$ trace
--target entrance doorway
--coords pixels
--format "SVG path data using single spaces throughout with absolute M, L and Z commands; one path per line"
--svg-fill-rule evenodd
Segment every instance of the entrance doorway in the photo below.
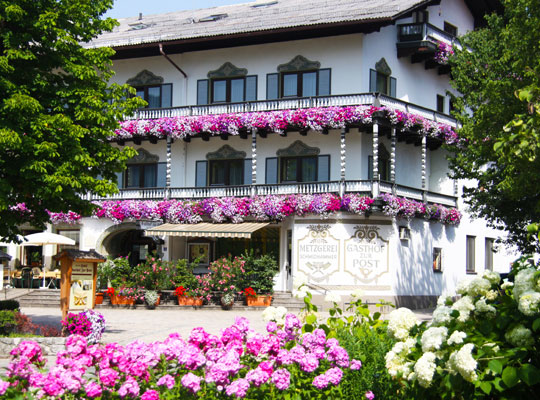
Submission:
M 123 231 L 115 232 L 110 235 L 103 241 L 103 245 L 109 255 L 115 258 L 118 257 L 128 257 L 129 262 L 132 267 L 144 261 L 147 255 L 157 251 L 160 244 L 161 244 L 160 239 L 155 240 L 153 237 L 144 236 L 144 230 L 130 229 Z

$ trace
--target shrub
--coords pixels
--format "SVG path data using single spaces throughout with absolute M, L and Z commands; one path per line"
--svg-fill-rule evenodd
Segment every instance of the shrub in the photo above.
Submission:
M 12 310 L 12 311 L 20 309 L 20 305 L 18 301 L 16 300 L 4 300 L 0 301 L 0 311 L 3 310 Z
M 238 398 L 255 399 L 333 399 L 342 398 L 340 384 L 344 376 L 359 365 L 357 359 L 352 361 L 336 339 L 329 338 L 321 328 L 311 333 L 302 333 L 300 320 L 294 314 L 286 314 L 281 325 L 269 322 L 266 334 L 255 333 L 249 327 L 249 321 L 241 317 L 236 318 L 234 325 L 222 330 L 219 337 L 196 327 L 186 341 L 177 334 L 171 334 L 165 341 L 147 344 L 136 342 L 124 346 L 114 343 L 89 347 L 82 336 L 69 336 L 66 341 L 66 350 L 59 353 L 54 367 L 50 372 L 39 370 L 44 365 L 40 347 L 32 341 L 22 341 L 11 353 L 11 365 L 5 378 L 0 379 L 0 395 L 7 399 L 19 399 L 41 397 L 64 399 L 89 398 L 193 399 L 197 398 L 212 399 Z
M 418 398 L 464 399 L 499 398 L 504 399 L 536 398 L 540 387 L 540 365 L 538 333 L 540 329 L 540 273 L 538 265 L 534 266 L 523 260 L 514 264 L 510 275 L 515 278 L 515 282 L 501 282 L 500 276 L 496 272 L 485 271 L 483 276 L 459 283 L 457 291 L 462 297 L 455 301 L 448 297 L 440 298 L 431 323 L 417 324 L 407 309 L 398 309 L 391 314 L 389 326 L 391 333 L 400 339 L 386 357 L 386 363 L 390 373 L 411 389 Z
M 124 286 L 130 287 L 134 286 L 132 270 L 127 257 L 119 257 L 114 259 L 110 259 L 105 262 L 98 265 L 98 287 L 102 288 L 106 288 L 109 282 L 113 288 L 118 288 Z
M 36 334 L 38 329 L 38 325 L 33 323 L 30 317 L 26 315 L 16 311 L 15 316 L 17 326 L 16 330 L 18 333 L 29 334 Z
M 135 286 L 139 286 L 145 290 L 162 290 L 174 287 L 173 274 L 175 268 L 171 267 L 171 263 L 162 260 L 153 255 L 149 254 L 144 263 L 138 264 L 134 269 L 133 274 L 135 278 Z
M 241 280 L 241 288 L 244 289 L 250 286 L 259 295 L 273 294 L 274 277 L 279 271 L 278 263 L 276 261 L 271 255 L 265 255 L 258 257 L 254 256 L 253 250 L 250 251 L 246 251 L 241 257 L 244 262 L 244 268 L 245 272 Z
M 11 310 L 0 310 L 0 335 L 5 336 L 11 334 L 15 329 L 17 325 L 15 317 L 15 311 Z

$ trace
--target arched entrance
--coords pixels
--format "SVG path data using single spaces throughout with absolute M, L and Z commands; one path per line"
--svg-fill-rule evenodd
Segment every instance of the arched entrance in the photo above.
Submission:
M 145 260 L 147 255 L 158 250 L 159 240 L 152 237 L 144 236 L 144 230 L 140 229 L 136 224 L 126 224 L 125 226 L 119 225 L 108 232 L 104 232 L 100 245 L 102 252 L 112 257 L 128 257 L 130 265 L 134 266 Z

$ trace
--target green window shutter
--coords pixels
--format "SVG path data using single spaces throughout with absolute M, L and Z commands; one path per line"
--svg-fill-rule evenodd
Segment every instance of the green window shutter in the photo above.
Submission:
M 165 161 L 157 164 L 157 182 L 156 187 L 161 188 L 165 188 L 166 186 L 166 165 Z
M 330 155 L 322 155 L 318 156 L 317 170 L 318 172 L 317 181 L 329 181 L 330 179 Z
M 198 80 L 197 83 L 197 105 L 205 105 L 209 103 L 208 98 L 209 87 L 209 83 L 208 79 L 204 79 L 206 80 Z
M 252 180 L 252 160 L 251 158 L 249 158 L 244 159 L 244 171 L 243 184 L 245 185 L 249 185 L 253 183 Z
M 207 185 L 207 176 L 208 162 L 206 161 L 196 161 L 196 169 L 195 186 L 198 187 L 206 187 Z
M 255 75 L 253 76 L 247 76 L 245 79 L 245 101 L 256 101 L 257 99 L 257 76 Z
M 165 108 L 172 107 L 172 84 L 163 84 L 161 87 L 161 107 Z
M 373 156 L 368 156 L 368 178 L 366 179 L 373 179 Z
M 372 93 L 377 91 L 377 71 L 370 69 L 370 75 L 369 88 L 369 92 L 371 92 Z
M 279 97 L 279 74 L 277 73 L 273 73 L 271 74 L 267 74 L 266 94 L 266 98 L 267 100 L 278 99 Z
M 267 159 L 266 157 L 265 176 L 265 183 L 268 184 L 274 184 L 278 183 L 278 158 L 276 157 L 268 157 Z
M 330 95 L 331 93 L 331 69 L 321 69 L 317 72 L 319 73 L 318 80 L 318 94 L 319 96 L 323 96 Z
M 389 96 L 394 97 L 395 99 L 396 95 L 396 91 L 397 79 L 393 77 L 391 77 L 389 78 L 390 82 L 390 87 Z

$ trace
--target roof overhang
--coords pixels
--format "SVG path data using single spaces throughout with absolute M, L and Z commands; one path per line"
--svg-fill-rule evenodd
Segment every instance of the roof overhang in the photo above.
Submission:
M 210 223 L 186 224 L 173 224 L 167 223 L 146 230 L 144 235 L 151 236 L 169 236 L 192 237 L 234 238 L 240 238 L 249 239 L 254 232 L 269 225 L 269 223 L 249 222 L 235 224 L 229 223 L 216 224 Z

